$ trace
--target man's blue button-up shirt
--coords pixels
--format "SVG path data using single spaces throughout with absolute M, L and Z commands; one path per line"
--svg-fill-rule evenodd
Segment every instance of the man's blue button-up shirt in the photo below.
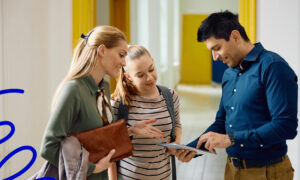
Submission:
M 287 151 L 286 139 L 292 139 L 296 136 L 298 123 L 297 116 L 297 105 L 298 93 L 297 76 L 284 59 L 275 53 L 265 50 L 261 44 L 257 43 L 247 56 L 243 60 L 241 65 L 233 68 L 228 68 L 224 73 L 222 81 L 222 96 L 218 112 L 217 112 L 215 121 L 204 133 L 211 131 L 224 134 L 228 134 L 233 132 L 235 144 L 228 147 L 226 150 L 229 156 L 247 159 L 271 159 L 285 155 Z M 195 146 L 197 143 L 197 139 L 189 145 Z

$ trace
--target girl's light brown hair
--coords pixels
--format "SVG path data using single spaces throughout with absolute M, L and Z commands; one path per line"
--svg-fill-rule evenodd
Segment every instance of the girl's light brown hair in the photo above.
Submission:
M 119 101 L 122 100 L 122 103 L 130 107 L 130 96 L 134 95 L 138 95 L 138 91 L 136 87 L 134 85 L 131 80 L 128 79 L 125 75 L 125 74 L 128 70 L 129 69 L 125 66 L 126 67 L 122 68 L 117 79 L 117 83 L 116 88 L 111 97 L 111 98 Z M 150 57 L 151 57 L 150 53 L 147 50 L 147 49 L 142 46 L 138 45 L 133 45 L 128 48 L 126 59 L 126 63 L 127 65 L 129 61 L 137 60 L 138 59 L 142 56 L 147 55 Z
M 126 41 L 126 38 L 123 32 L 116 28 L 111 26 L 98 26 L 89 32 L 86 38 L 80 40 L 80 41 L 77 45 L 74 50 L 72 61 L 69 71 L 66 76 L 63 80 L 59 85 L 53 98 L 51 110 L 53 111 L 56 103 L 57 97 L 60 91 L 66 82 L 79 78 L 86 76 L 92 72 L 96 66 L 98 58 L 98 53 L 97 48 L 102 44 L 104 44 L 106 48 L 111 48 L 115 47 L 119 45 L 119 41 L 122 40 Z

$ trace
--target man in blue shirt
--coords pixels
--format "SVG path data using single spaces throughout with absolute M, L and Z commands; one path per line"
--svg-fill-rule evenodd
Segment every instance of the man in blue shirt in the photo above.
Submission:
M 215 153 L 215 148 L 226 148 L 228 156 L 225 172 L 225 180 L 238 179 L 244 180 L 247 179 L 293 179 L 293 169 L 287 155 L 287 148 L 286 139 L 292 139 L 296 136 L 298 123 L 297 114 L 297 100 L 298 92 L 297 77 L 286 61 L 276 53 L 265 50 L 261 43 L 252 44 L 249 40 L 243 27 L 239 24 L 237 16 L 228 11 L 223 12 L 214 13 L 204 20 L 198 30 L 198 42 L 205 42 L 207 48 L 211 50 L 214 60 L 220 60 L 230 66 L 224 73 L 222 81 L 222 95 L 220 104 L 215 121 L 202 135 L 189 145 L 208 149 L 210 152 Z M 192 157 L 186 152 L 181 153 L 176 156 L 183 161 L 189 161 Z

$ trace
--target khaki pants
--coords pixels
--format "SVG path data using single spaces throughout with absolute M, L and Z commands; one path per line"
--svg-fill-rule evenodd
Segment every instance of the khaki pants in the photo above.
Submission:
M 243 169 L 235 168 L 231 162 L 230 162 L 228 157 L 227 160 L 224 179 L 227 180 L 293 180 L 294 172 L 294 170 L 288 157 L 288 156 L 283 157 L 283 161 L 272 165 L 255 168 L 247 168 Z

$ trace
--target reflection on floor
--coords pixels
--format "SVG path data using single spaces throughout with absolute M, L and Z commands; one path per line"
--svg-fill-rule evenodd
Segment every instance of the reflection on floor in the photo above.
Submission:
M 185 144 L 191 141 L 200 135 L 214 120 L 216 112 L 218 108 L 221 95 L 221 87 L 203 86 L 195 86 L 179 85 L 176 90 L 180 97 L 181 106 L 180 111 L 181 121 L 183 129 L 182 143 Z M 196 158 L 192 160 L 188 163 L 182 163 L 177 161 L 177 180 L 222 180 L 224 173 L 226 158 L 226 154 L 225 150 L 221 149 L 217 149 L 217 155 L 207 155 Z

